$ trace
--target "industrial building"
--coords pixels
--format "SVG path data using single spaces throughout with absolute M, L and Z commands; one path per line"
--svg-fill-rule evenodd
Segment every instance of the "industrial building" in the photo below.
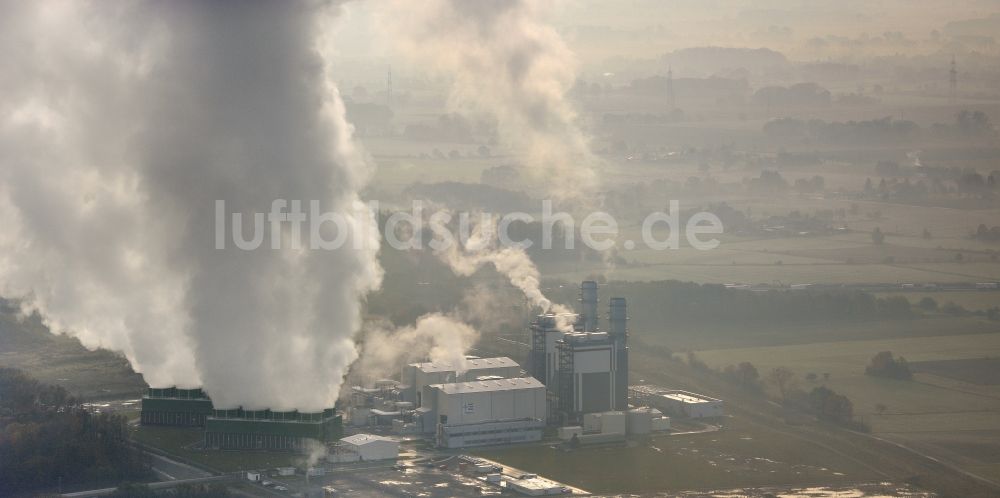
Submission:
M 308 440 L 313 440 L 323 443 L 330 442 L 340 438 L 343 432 L 341 416 L 331 408 L 318 412 L 309 413 L 296 411 L 282 412 L 267 410 L 245 410 L 238 408 L 225 410 L 214 410 L 206 420 L 204 446 L 209 449 L 270 450 L 282 450 L 301 451 L 307 449 Z
M 420 416 L 426 430 L 433 428 L 439 446 L 450 448 L 495 444 L 504 444 L 540 440 L 546 421 L 545 387 L 537 379 L 526 377 L 468 382 L 429 385 L 424 388 L 422 412 Z
M 411 363 L 402 367 L 399 381 L 381 380 L 370 386 L 353 386 L 351 392 L 350 424 L 357 427 L 382 425 L 399 435 L 433 435 L 438 446 L 450 448 L 540 440 L 546 423 L 553 421 L 580 424 L 586 415 L 609 413 L 607 427 L 621 426 L 612 433 L 623 437 L 629 419 L 643 433 L 651 432 L 654 418 L 660 427 L 669 426 L 669 421 L 658 412 L 626 415 L 628 408 L 628 319 L 625 298 L 615 297 L 608 301 L 607 330 L 600 330 L 598 287 L 595 281 L 585 281 L 580 288 L 579 313 L 542 313 L 530 325 L 531 343 L 527 369 L 534 377 L 525 377 L 520 365 L 508 357 L 486 358 L 468 357 L 461 365 L 444 362 Z
M 200 388 L 184 389 L 170 387 L 168 388 L 149 388 L 141 401 L 141 407 L 140 422 L 144 425 L 161 425 L 199 427 L 204 427 L 206 418 L 212 413 L 213 407 L 211 400 Z
M 627 326 L 627 306 L 625 298 L 614 297 L 609 300 L 609 327 L 608 334 L 613 344 L 612 356 L 613 360 L 612 369 L 613 393 L 612 391 L 613 409 L 619 411 L 628 409 L 629 363 L 629 350 L 627 342 L 628 331 Z
M 355 461 L 364 461 L 391 460 L 398 458 L 399 450 L 400 445 L 398 441 L 382 436 L 367 434 L 356 434 L 341 439 L 338 446 L 345 452 L 356 456 Z
M 543 478 L 533 474 L 530 474 L 517 477 L 507 477 L 503 478 L 507 488 L 528 496 L 562 495 L 566 493 L 565 487 L 561 484 L 551 480 Z
M 589 413 L 582 416 L 582 425 L 564 426 L 559 428 L 557 434 L 560 439 L 582 445 L 610 443 L 624 441 L 627 435 L 638 436 L 645 436 L 652 433 L 668 431 L 670 427 L 670 418 L 666 417 L 658 410 L 646 407 L 632 408 L 626 412 L 618 411 L 609 411 L 601 413 Z
M 558 343 L 558 377 L 557 390 L 559 411 L 566 416 L 567 422 L 578 420 L 581 414 L 609 411 L 613 408 L 613 394 L 614 384 L 612 380 L 613 344 L 606 332 L 590 332 L 566 334 Z
M 616 410 L 626 410 L 628 406 L 628 383 L 627 306 L 624 298 L 616 297 L 609 300 L 608 331 L 599 331 L 597 283 L 592 281 L 581 283 L 579 315 L 546 313 L 538 316 L 531 324 L 530 372 L 547 387 L 551 413 L 558 413 L 560 421 L 567 423 L 578 422 L 583 414 Z
M 415 363 L 404 366 L 401 373 L 402 395 L 404 401 L 414 401 L 417 406 L 422 406 L 421 398 L 425 386 L 436 384 L 468 382 L 487 377 L 496 378 L 513 378 L 522 376 L 522 368 L 518 363 L 507 357 L 498 357 L 494 358 L 471 358 L 466 360 L 464 365 L 457 365 L 447 362 L 435 362 Z
M 585 281 L 581 283 L 580 299 L 580 313 L 552 313 L 548 312 L 537 316 L 530 325 L 531 341 L 532 346 L 529 363 L 529 372 L 537 379 L 554 391 L 558 369 L 558 357 L 557 344 L 567 332 L 596 332 L 598 328 L 598 315 L 597 310 L 598 302 L 597 283 L 593 281 Z
M 529 364 L 529 372 L 534 377 L 554 391 L 556 383 L 558 370 L 558 359 L 557 344 L 563 337 L 566 332 L 567 324 L 571 325 L 578 322 L 579 315 L 571 313 L 545 313 L 537 316 L 530 326 L 531 334 L 531 348 Z
M 703 395 L 681 390 L 667 389 L 648 385 L 630 386 L 630 395 L 635 403 L 654 408 L 673 416 L 687 418 L 705 418 L 720 417 L 724 415 L 723 401 Z

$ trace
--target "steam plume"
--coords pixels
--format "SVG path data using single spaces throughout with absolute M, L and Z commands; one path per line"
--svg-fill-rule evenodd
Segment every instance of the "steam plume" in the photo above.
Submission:
M 552 303 L 540 289 L 540 274 L 537 268 L 523 248 L 516 246 L 498 247 L 496 234 L 491 225 L 484 220 L 474 225 L 468 238 L 463 244 L 459 243 L 451 244 L 447 249 L 435 252 L 439 258 L 449 266 L 456 275 L 470 276 L 487 264 L 491 264 L 497 272 L 505 276 L 511 284 L 520 290 L 532 306 L 557 314 L 570 313 L 569 309 L 563 305 Z M 572 331 L 572 322 L 564 319 L 558 324 L 561 329 L 568 332 Z
M 465 370 L 466 354 L 479 337 L 479 333 L 458 318 L 440 313 L 430 313 L 419 318 L 413 326 L 395 328 L 388 324 L 376 325 L 366 329 L 362 355 L 353 369 L 364 380 L 372 380 L 376 377 L 387 376 L 398 371 L 400 365 L 429 358 L 431 361 L 452 364 L 460 370 Z
M 357 356 L 352 334 L 360 328 L 360 299 L 381 282 L 377 235 L 377 230 L 356 230 L 340 250 L 294 249 L 286 223 L 280 235 L 282 249 L 215 249 L 214 201 L 225 200 L 228 212 L 265 213 L 274 199 L 320 200 L 324 210 L 341 212 L 350 225 L 362 229 L 374 225 L 373 217 L 356 195 L 367 179 L 369 167 L 364 155 L 354 147 L 340 96 L 329 81 L 325 62 L 314 46 L 335 4 L 276 2 L 50 3 L 4 2 L 0 10 L 0 44 L 9 58 L 0 67 L 0 84 L 5 97 L 0 103 L 0 201 L 0 291 L 24 298 L 25 308 L 39 311 L 54 330 L 77 335 L 86 346 L 121 350 L 152 385 L 203 385 L 219 407 L 317 410 L 334 404 L 344 373 Z
M 576 123 L 576 113 L 565 97 L 575 78 L 575 62 L 572 53 L 553 28 L 539 21 L 539 2 L 531 0 L 432 0 L 421 2 L 395 0 L 387 20 L 390 31 L 408 58 L 422 63 L 452 78 L 450 105 L 459 111 L 490 114 L 497 118 L 500 131 L 523 156 L 529 179 L 546 185 L 554 200 L 588 204 L 597 186 L 597 178 L 592 165 L 597 161 L 589 150 L 586 138 Z

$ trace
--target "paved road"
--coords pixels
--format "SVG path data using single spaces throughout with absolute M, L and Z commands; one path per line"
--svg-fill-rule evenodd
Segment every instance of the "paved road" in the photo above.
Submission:
M 165 489 L 185 484 L 202 484 L 214 482 L 222 482 L 234 480 L 237 476 L 231 475 L 204 477 L 192 479 L 177 480 L 153 483 L 148 484 L 149 488 L 154 490 Z M 99 489 L 70 493 L 59 495 L 64 497 L 85 498 L 102 496 L 106 496 L 115 492 L 117 488 L 104 488 Z
M 160 455 L 149 453 L 153 470 L 162 481 L 167 481 L 193 479 L 212 476 L 212 474 L 203 470 L 194 467 L 165 457 Z

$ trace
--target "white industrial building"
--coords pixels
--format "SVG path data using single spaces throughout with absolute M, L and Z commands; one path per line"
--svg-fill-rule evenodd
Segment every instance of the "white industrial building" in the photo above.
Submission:
M 554 481 L 533 475 L 527 475 L 518 477 L 508 477 L 504 479 L 507 488 L 528 496 L 560 495 L 565 493 L 564 486 Z
M 665 389 L 647 385 L 635 386 L 630 387 L 630 393 L 634 401 L 639 404 L 657 409 L 664 413 L 677 417 L 692 418 L 709 418 L 724 416 L 723 401 L 703 395 L 681 390 Z
M 634 435 L 641 436 L 670 429 L 670 417 L 664 417 L 659 410 L 646 407 L 632 408 L 626 412 L 618 411 L 610 411 L 598 413 L 589 413 L 582 416 L 582 426 L 565 426 L 559 428 L 557 434 L 559 438 L 565 441 L 575 440 L 580 445 L 610 443 L 624 441 L 627 435 Z
M 520 377 L 522 373 L 521 365 L 507 357 L 496 357 L 494 358 L 473 358 L 466 360 L 464 365 L 456 365 L 449 362 L 435 362 L 415 363 L 404 366 L 402 370 L 401 381 L 413 395 L 417 406 L 423 406 L 422 397 L 425 386 L 436 384 L 457 383 L 468 382 L 487 377 L 502 378 L 511 378 Z
M 358 461 L 370 461 L 394 459 L 398 458 L 399 450 L 400 445 L 398 441 L 382 436 L 367 434 L 358 434 L 346 437 L 340 440 L 340 452 L 356 455 Z
M 545 386 L 534 378 L 527 377 L 429 385 L 424 387 L 422 396 L 423 402 L 421 413 L 425 430 L 436 431 L 439 446 L 454 448 L 469 446 L 535 441 L 540 440 L 546 421 Z

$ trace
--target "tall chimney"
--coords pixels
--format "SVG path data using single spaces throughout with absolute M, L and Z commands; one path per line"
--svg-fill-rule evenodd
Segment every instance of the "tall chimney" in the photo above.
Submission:
M 624 338 L 627 333 L 627 307 L 625 298 L 619 297 L 614 297 L 610 299 L 609 327 L 608 332 L 610 336 Z
M 597 330 L 598 324 L 598 317 L 597 310 L 598 296 L 597 283 L 594 281 L 582 281 L 580 297 L 581 307 L 580 313 L 584 332 L 593 332 Z
M 627 396 L 629 383 L 629 349 L 627 343 L 627 307 L 625 298 L 613 296 L 610 300 L 609 325 L 608 335 L 612 339 L 614 348 L 613 357 L 612 380 L 613 406 L 615 410 L 628 410 Z

